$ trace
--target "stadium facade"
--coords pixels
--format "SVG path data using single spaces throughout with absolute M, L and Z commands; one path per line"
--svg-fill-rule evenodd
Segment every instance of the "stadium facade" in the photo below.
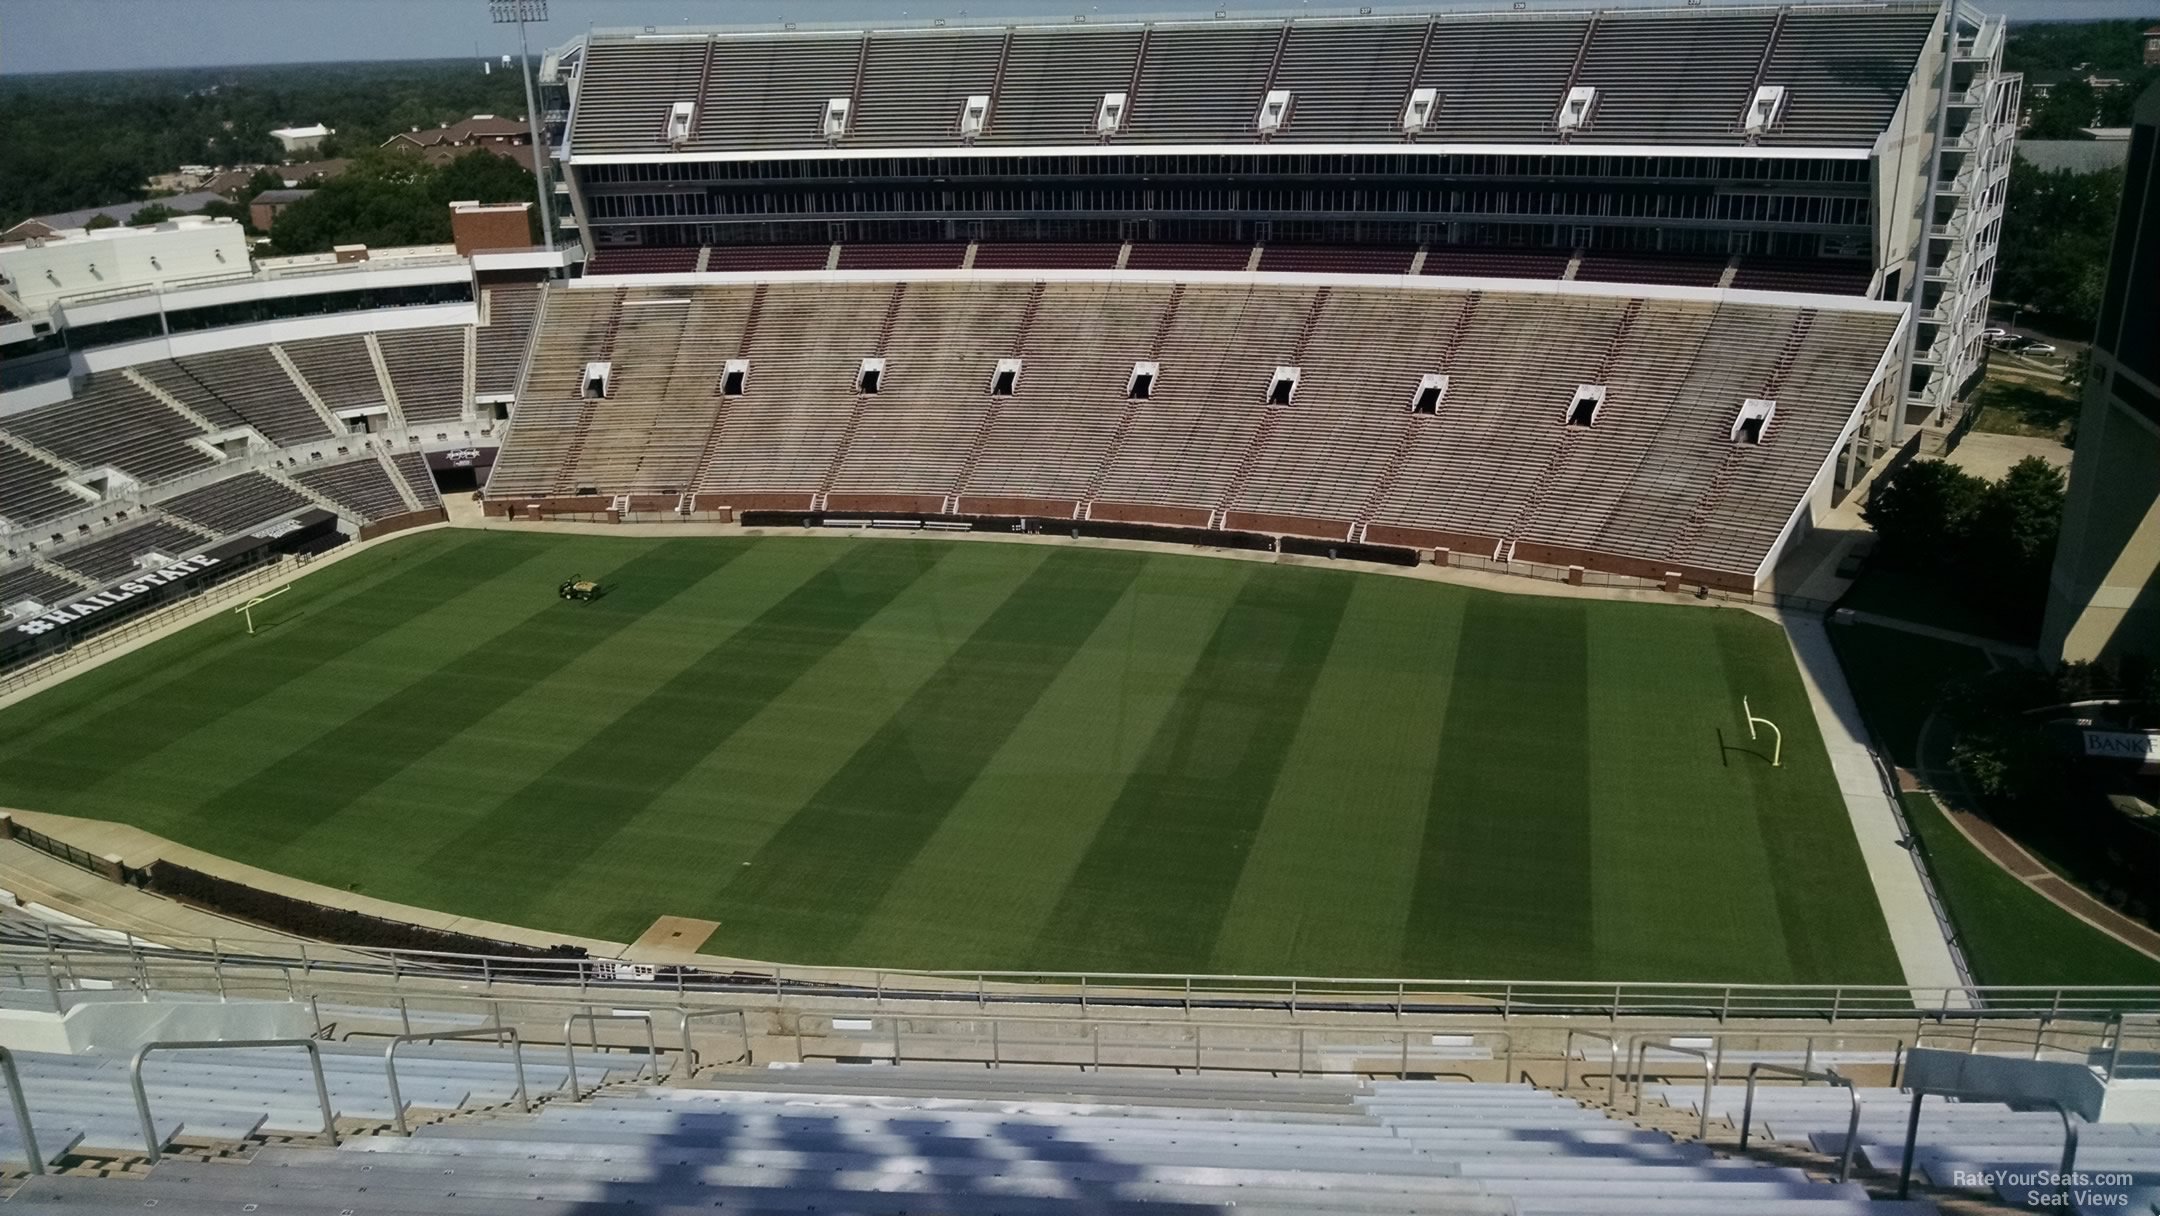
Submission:
M 1425 271 L 1837 291 L 1914 303 L 1906 411 L 1888 411 L 1873 445 L 1902 442 L 1908 423 L 1942 423 L 1977 370 L 2018 110 L 2019 79 L 2001 72 L 2003 24 L 1958 3 L 1505 12 L 1109 24 L 1096 21 L 869 30 L 750 29 L 593 32 L 546 57 L 542 80 L 565 212 L 593 255 L 611 250 L 860 243 L 1135 243 L 1122 264 L 1243 266 L 1235 248 L 1206 256 L 1139 249 L 1142 243 L 1267 247 L 1302 265 L 1322 264 L 1318 249 L 1381 246 L 1420 250 Z
M 437 477 L 478 478 L 496 512 L 682 515 L 718 510 L 881 511 L 1076 527 L 1177 527 L 1212 540 L 1482 564 L 1750 593 L 1821 511 L 1921 427 L 1942 425 L 1978 361 L 2020 85 L 2000 71 L 2003 25 L 1957 3 L 1883 3 L 931 27 L 594 32 L 548 55 L 541 71 L 552 190 L 571 243 L 511 251 L 479 243 L 257 261 L 218 223 L 62 235 L 0 251 L 0 608 L 45 608 L 312 509 L 359 533 L 441 513 Z
M 2154 178 L 2155 143 L 2160 140 L 2160 90 L 2148 92 L 2139 104 L 2100 317 L 2077 432 L 2079 436 L 2043 629 L 2042 653 L 2054 660 L 2115 662 L 2133 656 L 2160 663 L 2160 353 L 2151 341 L 2157 326 L 2152 270 L 2160 253 L 2160 182 Z

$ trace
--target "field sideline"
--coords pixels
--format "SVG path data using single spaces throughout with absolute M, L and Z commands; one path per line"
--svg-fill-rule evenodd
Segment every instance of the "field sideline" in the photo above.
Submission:
M 640 538 L 442 530 L 393 541 L 314 573 L 258 616 L 259 637 L 221 615 L 0 712 L 0 804 L 124 821 L 219 854 L 367 895 L 558 931 L 629 941 L 668 914 L 720 921 L 708 952 L 796 963 L 1438 977 L 1900 983 L 1898 967 L 1782 630 L 1746 611 L 1508 595 L 1380 575 L 1109 549 L 876 538 Z M 1748 751 L 1740 694 L 1785 728 L 1784 769 Z M 595 603 L 559 602 L 555 585 L 578 572 L 611 588 Z

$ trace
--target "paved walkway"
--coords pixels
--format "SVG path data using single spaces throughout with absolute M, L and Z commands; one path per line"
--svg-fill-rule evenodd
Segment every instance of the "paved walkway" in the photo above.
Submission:
M 2037 456 L 2058 469 L 2066 469 L 2070 462 L 2072 451 L 2054 438 L 2008 435 L 1974 430 L 1967 432 L 1944 458 L 1970 474 L 1992 481 L 2000 480 L 2012 467 L 2026 457 Z
M 1827 750 L 1907 985 L 1930 988 L 1957 988 L 1969 983 L 1949 941 L 1953 931 L 1928 889 L 1892 799 L 1869 746 L 1861 715 L 1832 648 L 1825 623 L 1810 614 L 1787 614 L 1782 617 Z M 1967 1007 L 1960 994 L 1949 1001 L 1953 1008 Z

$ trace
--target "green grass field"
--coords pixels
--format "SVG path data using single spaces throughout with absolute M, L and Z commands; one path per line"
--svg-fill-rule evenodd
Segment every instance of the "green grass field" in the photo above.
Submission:
M 1898 982 L 1897 966 L 1783 634 L 1746 611 L 1503 595 L 1396 577 L 1114 549 L 880 538 L 654 539 L 442 530 L 392 542 L 314 573 L 269 608 L 259 637 L 218 617 L 0 712 L 0 804 L 130 822 L 197 847 L 344 889 L 490 919 L 628 941 L 665 914 L 720 921 L 707 950 L 777 961 L 912 966 L 1587 979 Z M 1785 768 L 1772 770 L 1739 719 L 1740 694 L 1785 728 Z M 559 602 L 555 584 L 577 571 L 612 588 L 591 604 Z

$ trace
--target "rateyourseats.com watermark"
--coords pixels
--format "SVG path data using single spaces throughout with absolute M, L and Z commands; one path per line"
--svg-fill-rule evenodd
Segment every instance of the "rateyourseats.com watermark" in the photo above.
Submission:
M 2017 1170 L 1960 1170 L 1952 1171 L 1951 1183 L 1954 1187 L 1992 1190 L 2006 1194 L 2016 1192 L 2021 1202 L 2035 1206 L 2089 1208 L 2128 1207 L 2130 1189 L 2136 1181 L 2131 1173 L 2118 1171 L 2061 1171 L 2045 1169 Z

